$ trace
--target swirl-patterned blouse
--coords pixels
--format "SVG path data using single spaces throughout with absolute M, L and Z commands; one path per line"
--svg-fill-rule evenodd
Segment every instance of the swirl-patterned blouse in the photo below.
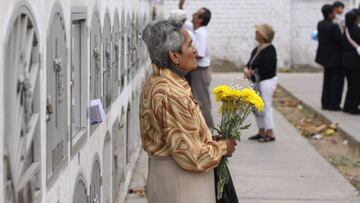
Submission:
M 213 141 L 211 137 L 211 133 L 207 126 L 200 109 L 198 105 L 192 96 L 190 87 L 186 80 L 177 75 L 166 67 L 165 69 L 154 69 L 154 72 L 145 84 L 143 88 L 140 100 L 140 125 L 142 144 L 145 151 L 152 156 L 164 157 L 171 156 L 179 166 L 188 171 L 193 172 L 205 172 L 217 166 L 222 156 L 227 153 L 227 149 L 226 144 L 222 141 Z

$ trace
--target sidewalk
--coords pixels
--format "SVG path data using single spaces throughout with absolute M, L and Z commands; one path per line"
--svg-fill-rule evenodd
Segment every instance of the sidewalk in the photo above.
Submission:
M 294 96 L 296 97 L 309 106 L 313 109 L 323 117 L 333 123 L 339 123 L 339 129 L 344 132 L 345 136 L 347 136 L 347 139 L 360 148 L 360 115 L 354 115 L 346 114 L 342 112 L 338 112 L 323 110 L 321 108 L 321 95 L 322 89 L 323 73 L 283 73 L 279 75 L 279 84 Z M 343 101 L 344 103 L 345 96 L 346 90 L 345 92 L 346 86 L 344 89 Z
M 278 112 L 274 112 L 276 124 L 275 134 L 278 140 L 273 143 L 259 143 L 247 140 L 248 137 L 256 133 L 256 127 L 252 117 L 250 121 L 254 123 L 250 129 L 244 133 L 242 142 L 238 145 L 237 150 L 230 161 L 230 168 L 239 198 L 240 203 L 293 203 L 297 202 L 316 203 L 334 202 L 341 203 L 360 202 L 360 198 L 355 196 L 355 189 L 325 160 L 311 147 L 308 143 Z M 234 73 L 226 74 L 213 74 L 213 87 L 220 84 L 228 84 L 235 75 Z M 143 152 L 140 164 L 137 170 L 136 174 L 147 173 L 146 153 Z M 133 196 L 129 196 L 127 203 L 146 203 L 145 199 L 137 198 Z M 213 100 L 213 114 L 216 122 L 220 120 L 217 104 Z M 133 182 L 134 186 L 144 185 L 142 176 L 136 175 Z

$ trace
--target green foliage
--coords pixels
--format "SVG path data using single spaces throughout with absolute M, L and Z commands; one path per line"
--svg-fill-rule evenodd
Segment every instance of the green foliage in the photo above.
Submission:
M 215 130 L 221 135 L 223 139 L 235 139 L 240 141 L 241 135 L 241 131 L 249 128 L 252 124 L 244 124 L 245 119 L 246 119 L 253 109 L 253 107 L 246 105 L 234 111 L 234 108 L 228 107 L 230 108 L 223 108 L 221 123 Z M 217 190 L 217 200 L 221 199 L 223 191 L 224 186 L 229 180 L 229 174 L 227 168 L 228 161 L 228 157 L 223 157 L 220 162 L 216 169 L 218 177 Z

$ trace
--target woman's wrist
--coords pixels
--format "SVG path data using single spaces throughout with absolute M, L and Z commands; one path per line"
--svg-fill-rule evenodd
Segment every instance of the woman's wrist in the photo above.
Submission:
M 227 146 L 224 140 L 218 140 L 217 142 L 219 145 L 221 151 L 221 155 L 223 156 L 228 154 L 228 151 Z

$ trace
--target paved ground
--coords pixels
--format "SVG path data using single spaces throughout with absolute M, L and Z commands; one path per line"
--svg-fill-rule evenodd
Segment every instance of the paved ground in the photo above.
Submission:
M 248 131 L 244 132 L 243 140 L 238 146 L 236 153 L 231 159 L 230 164 L 230 168 L 239 198 L 240 202 L 245 203 L 293 203 L 297 202 L 316 203 L 334 202 L 341 203 L 360 202 L 359 198 L 355 196 L 355 189 L 325 160 L 320 156 L 304 138 L 300 136 L 294 128 L 276 111 L 275 116 L 276 125 L 275 134 L 278 140 L 273 143 L 260 143 L 249 141 L 245 138 L 256 133 L 256 128 L 254 124 Z M 146 155 L 143 153 L 137 169 L 136 175 L 132 184 L 136 187 L 144 185 L 144 181 L 142 175 L 147 173 L 147 168 Z M 212 86 L 223 84 L 227 84 L 236 74 L 214 74 Z M 129 196 L 127 203 L 146 203 L 146 199 L 133 196 Z M 216 105 L 213 100 L 214 107 L 213 112 L 216 122 L 220 119 Z M 254 122 L 251 117 L 250 122 Z
M 316 111 L 329 120 L 334 123 L 338 123 L 340 128 L 348 135 L 352 137 L 356 143 L 360 143 L 360 115 L 354 115 L 346 114 L 342 112 L 338 112 L 323 110 L 321 110 L 321 104 L 320 102 L 322 86 L 322 73 L 289 73 L 287 74 L 279 74 L 279 82 L 281 86 L 285 88 L 296 97 L 303 101 L 305 103 L 310 106 Z M 346 92 L 344 89 L 344 94 L 343 99 L 344 101 Z

